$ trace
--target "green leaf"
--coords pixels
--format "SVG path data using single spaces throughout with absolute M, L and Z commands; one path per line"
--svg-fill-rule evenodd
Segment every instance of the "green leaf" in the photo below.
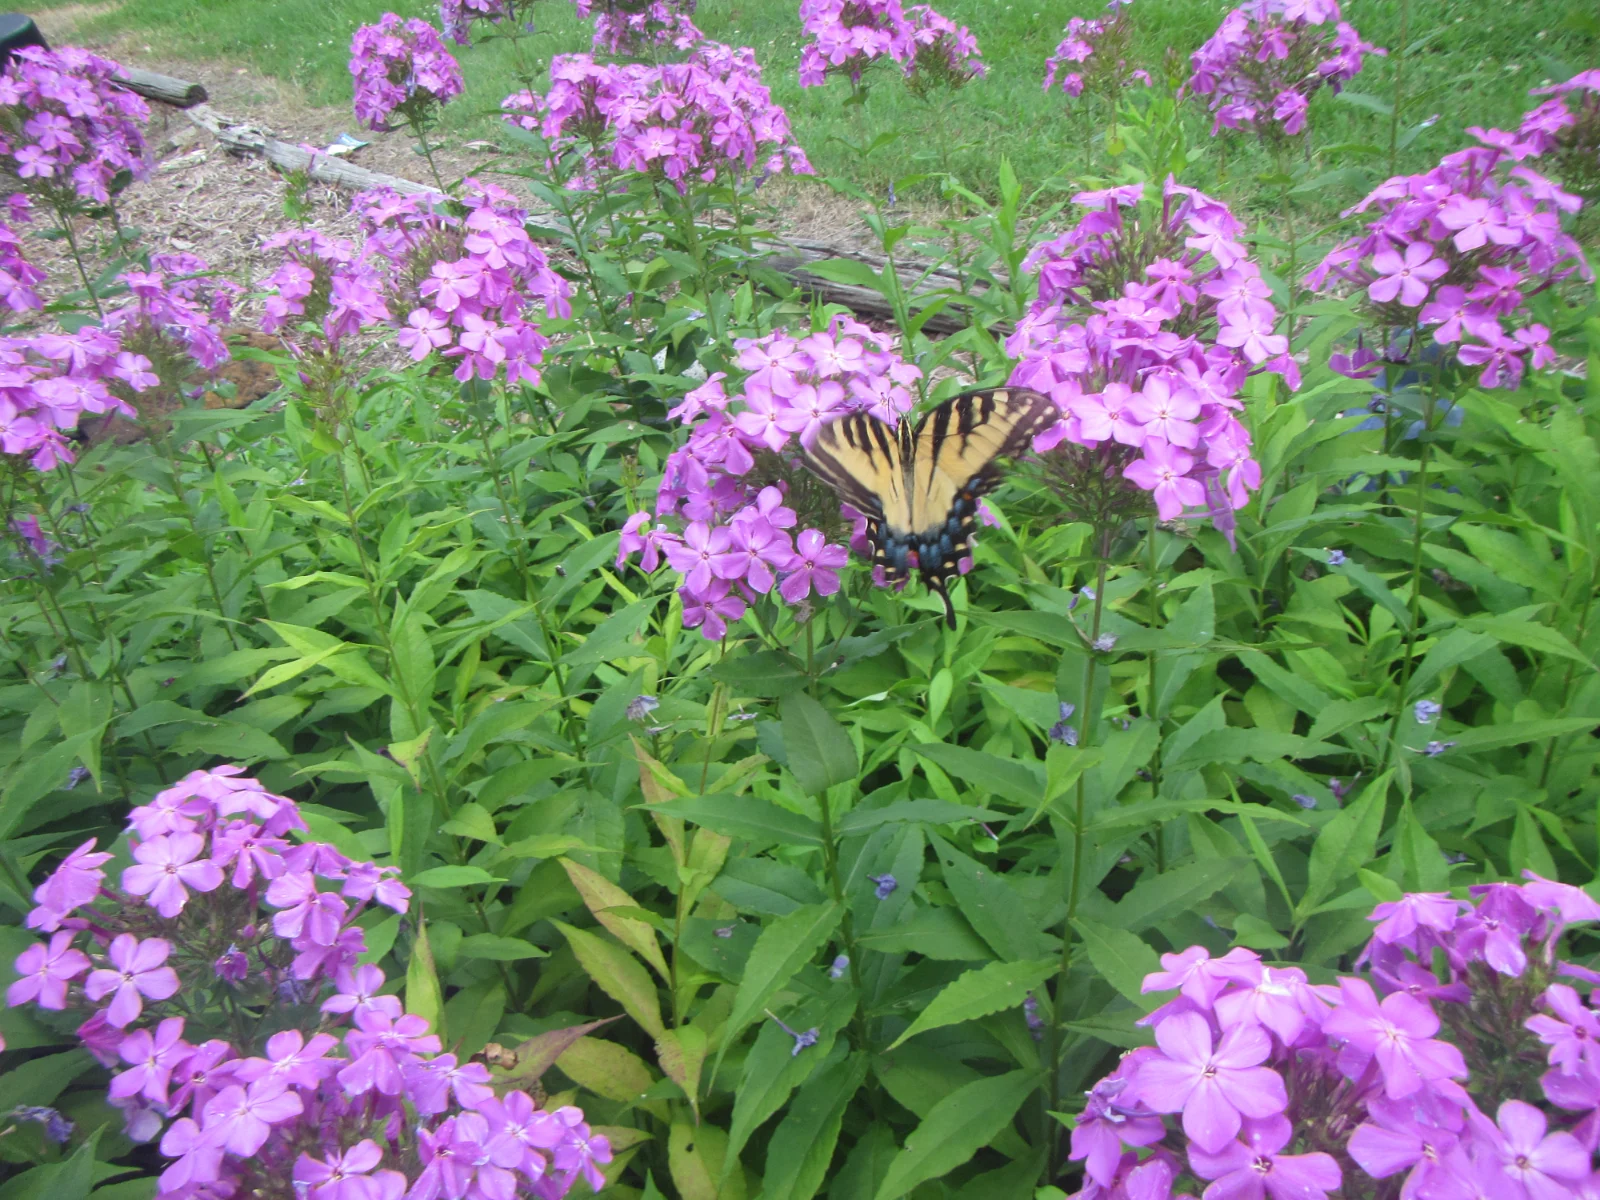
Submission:
M 1244 803 L 1227 800 L 1201 799 L 1186 800 L 1160 799 L 1113 808 L 1102 813 L 1088 824 L 1087 831 L 1132 827 L 1142 827 L 1192 813 L 1204 814 L 1216 812 L 1305 826 L 1310 823 L 1298 814 L 1282 811 L 1264 804 Z
M 907 919 L 885 929 L 871 929 L 856 935 L 856 944 L 870 950 L 878 950 L 886 954 L 916 954 L 949 962 L 978 962 L 995 957 L 994 952 L 965 918 L 953 908 L 925 908 L 919 908 Z
M 33 1058 L 0 1076 L 0 1093 L 11 1106 L 50 1106 L 66 1087 L 77 1077 L 95 1065 L 85 1050 L 75 1050 Z
M 804 272 L 829 281 L 865 288 L 883 295 L 883 281 L 870 266 L 857 260 L 844 258 L 822 259 L 804 265 Z
M 804 871 L 766 857 L 736 857 L 727 861 L 711 886 L 714 892 L 740 910 L 770 916 L 785 916 L 805 905 L 822 903 L 825 899 L 821 890 Z
M 411 886 L 451 889 L 472 885 L 505 882 L 483 868 L 471 865 L 445 865 L 424 870 L 409 880 Z
M 646 970 L 620 946 L 594 934 L 581 930 L 555 920 L 554 925 L 563 933 L 583 969 L 604 992 L 619 1003 L 638 1024 L 653 1037 L 659 1038 L 665 1029 L 655 986 Z
M 836 902 L 805 906 L 774 921 L 763 929 L 747 961 L 723 1038 L 719 1057 L 762 1012 L 781 988 L 826 944 L 841 919 L 843 910 Z
M 1114 916 L 1107 922 L 1120 930 L 1136 933 L 1194 909 L 1198 904 L 1237 879 L 1241 870 L 1249 869 L 1249 861 L 1240 857 L 1220 857 L 1192 862 L 1161 874 L 1145 876 L 1109 910 Z
M 1519 721 L 1462 730 L 1451 734 L 1457 753 L 1468 753 L 1518 745 L 1593 730 L 1598 723 L 1594 718 L 1558 718 L 1541 720 Z
M 1009 1127 L 1016 1112 L 1038 1086 L 1036 1072 L 1021 1070 L 1000 1076 L 980 1079 L 957 1089 L 937 1104 L 907 1138 L 876 1194 L 875 1200 L 897 1200 L 921 1183 L 939 1177 L 968 1161 L 976 1152 Z
M 1357 869 L 1365 866 L 1373 857 L 1384 820 L 1387 792 L 1392 772 L 1385 772 L 1368 783 L 1358 798 L 1327 822 L 1312 845 L 1306 890 L 1295 910 L 1296 923 L 1301 922 L 1339 886 L 1354 882 Z
M 1204 733 L 1175 759 L 1165 765 L 1172 770 L 1192 769 L 1220 763 L 1235 763 L 1248 760 L 1268 763 L 1286 759 L 1299 759 L 1340 752 L 1340 747 L 1292 734 L 1274 732 L 1266 729 L 1229 727 Z
M 730 837 L 758 842 L 764 845 L 779 844 L 802 846 L 822 846 L 821 826 L 808 817 L 783 809 L 772 803 L 752 796 L 710 795 L 667 800 L 639 806 L 652 813 L 670 815 L 689 821 Z
M 652 927 L 644 921 L 623 914 L 619 910 L 637 908 L 637 902 L 623 890 L 599 874 L 570 859 L 560 859 L 561 863 L 573 885 L 596 920 L 621 942 L 651 965 L 663 980 L 670 979 L 670 973 Z
M 868 1057 L 857 1053 L 821 1073 L 802 1087 L 772 1136 L 767 1153 L 762 1200 L 812 1200 L 822 1185 L 836 1148 L 846 1107 L 866 1078 Z
M 784 696 L 780 704 L 782 734 L 788 769 L 807 795 L 818 796 L 829 787 L 855 780 L 859 771 L 855 747 L 846 730 L 815 700 L 801 691 Z
M 1028 809 L 1037 808 L 1045 799 L 1045 776 L 1042 767 L 1013 759 L 1009 759 L 964 747 L 933 743 L 912 745 L 913 752 L 929 759 L 941 768 L 980 789 Z
M 1501 643 L 1514 645 L 1575 662 L 1594 670 L 1593 662 L 1556 629 L 1547 624 L 1540 623 L 1530 615 L 1534 609 L 1494 616 L 1480 616 L 1463 619 L 1459 624 L 1468 630 L 1489 635 Z
M 407 1012 L 427 1021 L 435 1033 L 444 1039 L 442 993 L 430 945 L 426 922 L 419 921 L 407 967 L 405 1003 Z
M 938 852 L 944 868 L 944 879 L 965 918 L 1001 959 L 1010 961 L 1041 960 L 1053 952 L 1052 942 L 1036 929 L 1019 895 L 1003 879 L 952 847 L 936 835 L 930 835 L 930 841 Z
M 455 836 L 471 838 L 478 841 L 499 844 L 500 838 L 492 815 L 482 806 L 473 801 L 458 806 L 452 818 L 440 827 L 441 832 Z
M 1160 969 L 1159 959 L 1154 949 L 1129 930 L 1104 925 L 1081 917 L 1073 920 L 1072 925 L 1082 940 L 1085 951 L 1096 971 L 1122 995 L 1145 1013 L 1152 1010 L 1160 1003 L 1142 991 L 1143 980 L 1147 975 Z
M 656 599 L 651 597 L 636 602 L 612 615 L 587 635 L 582 645 L 562 656 L 558 661 L 564 666 L 592 665 L 625 656 L 628 645 L 656 605 Z
M 985 1016 L 1021 1005 L 1029 992 L 1058 970 L 1060 963 L 1042 960 L 1033 962 L 996 962 L 967 972 L 941 990 L 927 1005 L 908 1028 L 887 1049 L 891 1051 L 910 1038 L 926 1031 Z
M 841 837 L 853 836 L 889 823 L 912 822 L 940 825 L 968 821 L 1002 821 L 1007 819 L 1007 814 L 986 809 L 949 803 L 941 800 L 928 799 L 896 802 L 879 809 L 864 810 L 856 809 L 847 814 L 837 823 L 837 831 Z
M 526 959 L 547 957 L 549 952 L 522 939 L 487 933 L 482 933 L 463 937 L 456 952 L 460 957 L 499 961 L 517 961 Z

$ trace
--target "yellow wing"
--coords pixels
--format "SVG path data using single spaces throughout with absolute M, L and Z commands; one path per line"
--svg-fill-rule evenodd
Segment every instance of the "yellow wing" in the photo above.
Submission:
M 876 562 L 892 585 L 904 581 L 914 563 L 925 583 L 944 600 L 947 623 L 954 626 L 954 610 L 948 596 L 948 579 L 958 573 L 961 559 L 966 557 L 978 500 L 1002 479 L 995 461 L 1024 451 L 1032 437 L 1058 419 L 1059 413 L 1047 396 L 1025 389 L 990 389 L 958 395 L 930 412 L 914 429 L 903 423 L 897 432 L 861 413 L 824 426 L 808 454 L 807 467 L 835 488 L 843 500 L 866 514 Z

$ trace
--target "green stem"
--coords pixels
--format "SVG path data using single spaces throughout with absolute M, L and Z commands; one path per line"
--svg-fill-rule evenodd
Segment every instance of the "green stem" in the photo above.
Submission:
M 207 548 L 207 539 L 200 529 L 197 516 L 181 481 L 179 464 L 169 436 L 163 435 L 158 439 L 169 469 L 169 476 L 174 497 L 182 507 L 191 532 L 200 544 L 203 555 L 203 567 L 220 621 L 233 649 L 237 651 L 241 648 L 225 610 L 222 594 L 216 576 L 212 557 Z M 150 430 L 152 437 L 156 431 Z
M 1436 402 L 1437 378 L 1436 373 L 1431 379 L 1425 398 L 1417 476 L 1416 503 L 1413 516 L 1412 559 L 1409 604 L 1409 621 L 1404 637 L 1402 653 L 1402 673 L 1389 732 L 1387 760 L 1390 766 L 1398 759 L 1398 736 L 1414 667 L 1413 654 L 1420 622 L 1420 601 L 1428 475 L 1431 455 L 1431 426 Z
M 1162 756 L 1162 719 L 1157 702 L 1157 650 L 1152 647 L 1148 657 L 1148 713 L 1155 726 L 1157 742 L 1150 766 L 1152 799 L 1159 799 L 1161 783 L 1160 775 Z M 1159 552 L 1157 542 L 1158 518 L 1153 515 L 1150 519 L 1149 550 L 1150 625 L 1152 631 L 1161 627 L 1163 619 L 1158 581 L 1159 565 Z M 1165 871 L 1164 826 L 1158 821 L 1152 830 L 1157 873 Z
M 1394 90 L 1390 118 L 1389 147 L 1389 173 L 1391 177 L 1398 173 L 1398 141 L 1404 100 L 1405 64 L 1409 35 L 1410 0 L 1399 0 L 1400 16 L 1400 30 L 1398 44 L 1393 50 L 1391 60 L 1394 67 Z
M 70 215 L 63 213 L 58 213 L 61 229 L 68 243 L 70 252 L 76 265 L 87 295 L 97 315 L 103 323 L 104 313 L 89 277 L 78 244 Z
M 1050 1024 L 1050 1076 L 1047 1089 L 1049 1111 L 1059 1111 L 1061 1098 L 1060 1071 L 1067 1015 L 1068 983 L 1073 954 L 1073 924 L 1081 897 L 1087 793 L 1086 773 L 1080 773 L 1076 787 L 1073 824 L 1072 867 L 1068 886 L 1066 920 L 1063 925 L 1061 960 L 1055 988 L 1053 1020 Z M 1092 702 L 1097 679 L 1099 652 L 1092 649 L 1092 642 L 1099 637 L 1102 622 L 1112 529 L 1102 524 L 1096 531 L 1097 574 L 1090 635 L 1091 647 L 1085 661 L 1079 711 L 1079 746 L 1085 749 L 1092 744 L 1098 720 Z M 1055 1178 L 1060 1167 L 1060 1136 L 1046 1126 L 1050 1141 L 1047 1157 L 1047 1182 Z

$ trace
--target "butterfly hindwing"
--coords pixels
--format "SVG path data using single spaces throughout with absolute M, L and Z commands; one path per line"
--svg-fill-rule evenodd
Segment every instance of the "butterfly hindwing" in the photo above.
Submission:
M 955 625 L 947 585 L 968 553 L 979 499 L 997 486 L 1001 477 L 995 460 L 1022 452 L 1034 436 L 1058 419 L 1059 413 L 1050 398 L 1027 389 L 989 389 L 956 396 L 929 412 L 914 428 L 904 423 L 896 431 L 866 414 L 855 414 L 824 426 L 808 453 L 808 467 L 867 517 L 875 565 L 882 566 L 888 583 L 897 584 L 910 574 L 912 553 L 924 583 L 944 601 L 947 624 Z

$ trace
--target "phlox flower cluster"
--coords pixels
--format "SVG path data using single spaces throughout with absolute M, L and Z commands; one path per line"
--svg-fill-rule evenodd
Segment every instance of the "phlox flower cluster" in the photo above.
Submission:
M 535 0 L 439 0 L 440 30 L 457 45 L 471 45 L 470 32 L 472 24 L 482 22 L 497 25 L 506 22 L 521 26 L 528 32 L 533 32 L 534 26 L 527 14 Z
M 667 459 L 654 513 L 636 513 L 624 527 L 617 565 L 639 554 L 641 569 L 653 573 L 663 557 L 680 576 L 685 628 L 699 627 L 707 639 L 720 640 L 758 596 L 774 593 L 786 604 L 799 605 L 810 595 L 828 596 L 840 589 L 838 572 L 849 560 L 845 546 L 829 543 L 829 530 L 839 524 L 837 503 L 828 491 L 814 517 L 821 526 L 799 529 L 800 516 L 790 502 L 791 483 L 805 476 L 796 461 L 798 447 L 809 444 L 825 422 L 862 410 L 892 425 L 915 403 L 909 388 L 922 374 L 892 351 L 892 340 L 841 314 L 823 330 L 798 338 L 784 331 L 736 342 L 738 366 L 750 372 L 736 395 L 728 395 L 721 371 L 687 395 L 670 414 L 690 427 L 688 441 Z M 852 544 L 863 553 L 865 520 L 857 516 Z
M 1200 946 L 1161 957 L 1162 970 L 1145 977 L 1143 991 L 1179 993 L 1140 1022 L 1153 1027 L 1156 1046 L 1133 1050 L 1093 1090 L 1072 1135 L 1072 1159 L 1085 1164 L 1081 1200 L 1124 1196 L 1163 1200 L 1191 1183 L 1212 1200 L 1237 1197 L 1316 1200 L 1333 1191 L 1346 1198 L 1403 1196 L 1437 1200 L 1579 1200 L 1600 1184 L 1591 1161 L 1600 1137 L 1600 1055 L 1587 1041 L 1600 1027 L 1593 1009 L 1551 976 L 1566 973 L 1597 983 L 1600 975 L 1557 961 L 1554 948 L 1567 924 L 1600 918 L 1600 905 L 1579 889 L 1530 875 L 1528 883 L 1472 886 L 1470 902 L 1443 894 L 1412 894 L 1374 909 L 1375 936 L 1362 957 L 1372 975 L 1313 985 L 1299 968 L 1270 966 L 1242 947 L 1216 959 Z
M 1046 92 L 1058 86 L 1065 95 L 1076 100 L 1086 92 L 1111 100 L 1123 89 L 1135 83 L 1151 86 L 1151 76 L 1143 69 L 1128 70 L 1126 58 L 1130 47 L 1132 30 L 1126 11 L 1129 0 L 1110 0 L 1105 17 L 1093 19 L 1074 17 L 1069 20 L 1062 39 L 1047 62 L 1043 87 Z
M 384 296 L 386 310 L 404 323 L 397 340 L 416 362 L 436 352 L 457 362 L 456 379 L 492 379 L 503 370 L 508 383 L 537 383 L 548 338 L 539 333 L 538 316 L 571 317 L 570 284 L 551 269 L 543 252 L 525 230 L 526 215 L 503 189 L 468 179 L 459 200 L 465 215 L 435 207 L 435 198 L 381 191 L 357 197 L 365 234 L 363 261 Z
M 597 1189 L 610 1147 L 590 1132 L 577 1108 L 541 1111 L 525 1092 L 495 1093 L 487 1067 L 443 1053 L 424 1019 L 404 1013 L 378 967 L 357 961 L 367 948 L 358 920 L 371 903 L 405 913 L 410 894 L 392 869 L 350 859 L 328 844 L 290 839 L 306 829 L 294 801 L 270 793 L 235 766 L 194 772 L 131 813 L 126 835 L 133 859 L 113 889 L 104 869 L 114 856 L 91 840 L 75 849 L 37 889 L 26 925 L 49 936 L 20 954 L 6 1002 L 87 1016 L 77 1031 L 82 1044 L 113 1072 L 108 1099 L 123 1109 L 130 1137 L 159 1143 L 167 1162 L 155 1195 L 172 1200 L 247 1196 L 281 1200 L 509 1200 L 511 1196 L 562 1197 L 580 1175 Z
M 20 239 L 10 224 L 0 221 L 0 304 L 12 312 L 36 311 L 43 307 L 43 301 L 35 287 L 47 278 L 46 272 L 28 261 Z
M 133 419 L 138 414 L 117 392 L 129 394 L 143 391 L 159 382 L 148 358 L 124 348 L 118 336 L 99 327 L 86 325 L 74 333 L 46 332 L 24 337 L 0 337 L 0 452 L 27 457 L 33 469 L 44 471 L 74 460 L 67 438 L 83 416 L 116 412 Z
M 1342 19 L 1337 0 L 1253 0 L 1229 12 L 1211 38 L 1191 56 L 1193 71 L 1186 87 L 1207 100 L 1214 117 L 1213 131 L 1251 127 L 1261 136 L 1274 139 L 1297 135 L 1304 130 L 1310 97 L 1325 84 L 1335 91 L 1361 71 L 1365 54 L 1387 52 L 1363 40 L 1354 28 Z
M 211 373 L 230 357 L 221 329 L 231 320 L 233 304 L 243 289 L 232 281 L 209 275 L 207 263 L 190 253 L 152 254 L 149 269 L 123 272 L 116 281 L 128 289 L 120 305 L 106 312 L 105 327 L 120 338 L 124 347 L 149 359 L 157 376 L 179 384 L 195 368 Z
M 118 64 L 73 46 L 53 52 L 37 46 L 19 49 L 0 79 L 0 152 L 5 170 L 27 194 L 46 202 L 59 213 L 108 203 L 115 178 L 124 171 L 137 180 L 149 174 L 142 128 L 149 120 L 149 108 L 140 96 L 111 82 L 121 69 Z
M 1532 90 L 1532 94 L 1553 97 L 1525 114 L 1516 134 L 1468 129 L 1489 144 L 1499 146 L 1519 161 L 1531 157 L 1543 157 L 1542 166 L 1565 187 L 1591 202 L 1600 200 L 1600 69 L 1580 73 L 1563 83 Z
M 1382 184 L 1349 212 L 1372 213 L 1363 235 L 1340 242 L 1306 278 L 1318 290 L 1339 286 L 1362 289 L 1374 321 L 1390 330 L 1430 329 L 1439 346 L 1455 346 L 1455 358 L 1465 367 L 1481 367 L 1480 386 L 1516 388 L 1527 365 L 1537 368 L 1554 361 L 1545 326 L 1531 321 L 1528 299 L 1569 277 L 1594 278 L 1577 241 L 1561 230 L 1560 213 L 1576 211 L 1581 202 L 1526 165 L 1514 165 L 1515 154 L 1495 146 L 1479 146 L 1448 155 L 1435 169 L 1420 175 L 1394 177 Z M 1370 350 L 1359 357 L 1370 364 L 1376 357 Z
M 858 85 L 865 71 L 879 61 L 897 62 L 914 89 L 925 90 L 938 86 L 958 87 L 986 73 L 975 38 L 965 26 L 957 26 L 928 5 L 901 6 L 900 0 L 802 0 L 799 16 L 808 40 L 802 48 L 798 76 L 802 87 L 821 86 L 832 75 L 843 75 Z
M 316 230 L 290 230 L 274 235 L 263 244 L 263 252 L 282 251 L 283 262 L 263 283 L 270 292 L 263 307 L 262 328 L 269 333 L 304 324 L 317 325 L 329 349 L 336 349 L 342 339 L 358 333 L 362 328 L 389 320 L 391 315 L 383 300 L 381 280 L 374 265 L 363 260 L 352 241 L 330 237 Z
M 1238 239 L 1244 228 L 1224 204 L 1168 178 L 1157 202 L 1138 184 L 1081 194 L 1073 200 L 1090 211 L 1072 230 L 1032 251 L 1023 266 L 1038 275 L 1039 297 L 1005 344 L 1007 353 L 1018 362 L 1008 382 L 1049 394 L 1063 414 L 1060 422 L 1034 439 L 1048 473 L 1069 504 L 1087 519 L 1099 519 L 1134 502 L 1127 484 L 1150 494 L 1162 519 L 1173 519 L 1188 509 L 1205 511 L 1231 538 L 1234 513 L 1260 483 L 1260 468 L 1250 455 L 1251 436 L 1234 414 L 1243 407 L 1237 395 L 1248 374 L 1262 370 L 1281 374 L 1292 389 L 1300 379 L 1285 336 L 1274 332 L 1277 320 L 1270 289 Z
M 436 28 L 421 19 L 404 20 L 393 13 L 385 13 L 376 24 L 359 27 L 352 39 L 349 67 L 354 83 L 354 111 L 359 122 L 374 130 L 387 131 L 395 127 L 396 118 L 419 129 L 432 119 L 436 109 L 461 93 L 464 85 L 459 65 L 446 48 Z
M 793 141 L 787 114 L 772 99 L 752 50 L 702 40 L 683 64 L 604 64 L 587 54 L 558 55 L 551 61 L 551 87 L 545 95 L 523 90 L 504 101 L 506 119 L 547 139 L 554 157 L 576 148 L 584 153 L 583 166 L 573 185 L 591 188 L 605 172 L 635 172 L 668 181 L 682 194 L 693 181 L 712 183 L 756 172 L 810 174 L 812 169 L 802 149 Z
M 614 57 L 648 57 L 666 46 L 685 53 L 703 40 L 703 36 L 691 20 L 698 0 L 575 0 L 578 17 L 594 17 L 593 52 Z

